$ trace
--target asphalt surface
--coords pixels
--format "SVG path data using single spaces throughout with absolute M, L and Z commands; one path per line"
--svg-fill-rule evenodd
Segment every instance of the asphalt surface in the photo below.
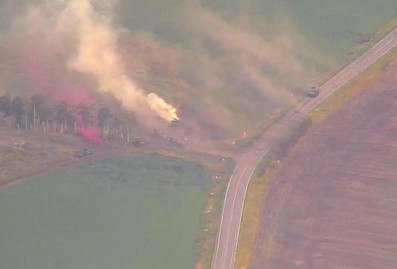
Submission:
M 249 182 L 260 160 L 268 153 L 271 148 L 279 139 L 285 135 L 312 110 L 344 85 L 366 69 L 397 45 L 397 28 L 379 42 L 367 52 L 346 67 L 322 85 L 320 95 L 314 99 L 306 98 L 302 103 L 292 110 L 279 122 L 267 131 L 263 138 L 255 143 L 250 149 L 239 157 L 229 182 L 225 198 L 221 222 L 220 226 L 212 265 L 212 269 L 230 269 L 234 268 L 234 264 L 245 198 Z

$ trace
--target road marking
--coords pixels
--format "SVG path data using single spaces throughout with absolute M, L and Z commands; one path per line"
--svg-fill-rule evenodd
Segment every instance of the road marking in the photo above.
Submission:
M 246 165 L 245 165 L 241 173 L 237 182 L 237 186 L 236 186 L 232 204 L 232 209 L 234 208 L 236 199 L 238 192 L 239 188 L 238 187 L 248 166 Z M 230 227 L 233 220 L 233 210 L 231 210 L 229 225 L 229 229 L 227 231 L 227 237 L 226 246 L 230 245 L 229 244 L 230 238 Z M 223 264 L 224 266 L 224 262 L 226 258 L 227 251 L 222 252 L 221 267 L 221 269 Z M 229 247 L 225 248 L 228 249 L 228 248 Z
M 239 219 L 240 219 L 238 226 L 238 228 L 236 234 L 237 240 L 236 238 L 235 243 L 232 250 L 233 254 L 231 266 L 230 268 L 234 268 L 235 261 L 238 244 L 240 232 L 240 230 L 242 219 L 244 208 L 246 195 L 244 195 L 244 202 L 241 210 L 240 213 Z M 248 178 L 251 179 L 251 178 L 256 169 L 257 163 L 252 170 Z M 249 181 L 248 180 L 245 186 L 244 193 L 247 193 L 248 188 L 250 180 Z M 268 152 L 270 148 L 266 151 Z
M 280 122 L 268 130 L 264 138 L 261 142 L 256 143 L 256 145 L 263 145 L 268 148 L 262 152 L 262 156 L 268 153 L 275 141 L 277 133 L 282 132 L 282 130 L 291 126 L 291 122 L 301 112 L 303 112 L 300 118 L 308 113 L 335 92 L 359 74 L 369 68 L 372 64 L 378 60 L 394 47 L 397 45 L 397 28 L 390 33 L 376 44 L 370 49 L 335 75 L 322 85 L 324 89 L 320 97 L 313 100 L 303 101 L 301 105 L 293 111 L 288 112 Z M 229 201 L 230 184 L 235 184 L 235 174 L 237 171 L 237 167 L 241 168 L 242 166 L 237 164 L 244 161 L 245 157 L 241 157 L 238 161 L 231 177 L 227 188 L 224 202 L 220 227 L 218 233 L 217 243 L 215 249 L 215 253 L 211 268 L 216 269 L 232 269 L 235 261 L 235 254 L 237 249 L 241 223 L 246 195 L 250 180 L 255 169 L 260 160 L 259 158 L 252 159 L 256 162 L 252 170 L 248 179 L 245 183 L 244 188 L 241 207 L 239 214 L 237 226 L 238 230 L 234 234 L 231 252 L 231 259 L 226 268 L 224 262 L 229 253 L 229 243 L 232 238 L 230 236 L 236 200 L 237 195 L 242 187 L 239 185 L 248 166 L 246 163 L 244 168 L 238 179 L 232 203 L 229 212 L 226 212 L 226 205 Z M 221 249 L 221 237 L 227 235 L 225 248 Z M 224 218 L 227 213 L 229 213 L 229 219 L 228 226 L 224 227 L 225 223 Z M 218 267 L 219 254 L 222 250 L 219 267 Z M 253 148 L 251 154 L 256 152 L 258 148 Z M 245 152 L 243 156 L 249 156 L 249 152 Z
M 225 196 L 223 203 L 221 220 L 218 233 L 217 243 L 214 250 L 215 252 L 214 258 L 213 259 L 211 268 L 214 268 L 215 264 L 217 260 L 218 253 L 222 231 L 224 216 L 225 209 L 228 195 L 229 193 L 229 189 L 235 173 L 237 169 L 238 165 L 237 164 L 233 170 L 231 177 L 229 180 L 226 191 Z

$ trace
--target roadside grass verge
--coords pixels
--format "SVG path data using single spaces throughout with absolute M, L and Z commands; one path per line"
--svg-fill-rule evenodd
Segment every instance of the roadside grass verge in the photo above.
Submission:
M 276 179 L 278 174 L 281 169 L 281 162 L 289 153 L 304 135 L 311 126 L 311 122 L 309 118 L 307 118 L 296 125 L 277 145 L 273 146 L 269 153 L 264 157 L 257 167 L 250 181 L 244 206 L 243 216 L 241 225 L 235 264 L 235 268 L 242 269 L 249 268 L 251 261 L 255 245 L 257 234 L 258 236 L 260 222 L 263 211 L 263 205 L 266 199 L 270 183 Z
M 335 67 L 331 72 L 322 74 L 314 80 L 318 82 L 319 86 L 320 85 L 327 81 L 331 77 L 335 75 L 352 62 L 357 59 L 385 37 L 395 29 L 397 28 L 397 18 L 392 19 L 387 25 L 378 29 L 375 34 L 374 34 L 363 42 L 354 47 L 350 52 L 348 52 L 340 64 Z
M 367 51 L 372 47 L 378 42 L 390 33 L 396 28 L 397 28 L 397 18 L 395 18 L 384 27 L 380 28 L 368 41 L 358 46 L 349 53 L 347 59 L 349 63 Z
M 213 148 L 219 151 L 224 151 L 228 152 L 239 153 L 243 151 L 248 148 L 263 136 L 266 131 L 283 118 L 288 111 L 288 110 L 284 108 L 280 108 L 272 115 L 266 118 L 255 126 L 249 129 L 244 133 L 241 136 L 223 140 L 211 142 Z
M 236 258 L 235 267 L 240 269 L 249 268 L 255 243 L 259 230 L 259 226 L 263 208 L 263 203 L 266 198 L 270 183 L 275 179 L 282 165 L 278 161 L 265 158 L 262 160 L 250 181 L 250 182 L 244 207 L 244 210 L 240 233 Z
M 391 66 L 397 62 L 397 48 L 394 48 L 369 68 L 362 73 L 333 94 L 322 103 L 309 114 L 309 116 L 313 124 L 315 125 L 321 122 L 334 112 L 341 108 L 344 103 L 352 99 L 358 95 L 361 91 L 365 89 L 371 84 L 385 71 Z
M 193 268 L 197 260 L 197 249 L 196 242 L 200 232 L 202 209 L 205 205 L 207 193 L 212 185 L 211 172 L 201 165 L 157 154 L 136 154 L 128 156 L 116 156 L 106 157 L 90 164 L 81 164 L 38 177 L 34 180 L 2 190 L 2 201 L 0 210 L 7 220 L 0 229 L 3 234 L 0 257 L 4 268 L 49 268 L 56 264 L 63 264 L 68 268 L 161 268 Z M 16 246 L 21 255 L 13 255 Z
M 261 122 L 246 132 L 246 137 L 242 136 L 236 138 L 219 141 L 213 143 L 214 147 L 219 150 L 227 150 L 236 152 L 240 152 L 249 147 L 259 139 L 260 139 L 267 130 L 276 123 L 279 122 L 288 111 L 286 108 L 280 108 L 267 119 Z M 397 18 L 395 18 L 386 26 L 381 28 L 370 38 L 350 51 L 343 62 L 335 68 L 333 73 L 328 73 L 321 76 L 316 79 L 321 84 L 337 73 L 350 63 L 362 55 L 397 27 Z M 369 70 L 378 71 L 374 73 L 379 73 L 385 69 L 390 63 L 396 52 L 390 54 L 389 59 L 384 59 L 384 56 L 379 62 L 384 65 L 380 69 L 376 70 L 372 67 L 371 67 L 362 74 L 368 73 Z M 351 91 L 344 93 L 342 98 L 347 97 L 351 98 L 355 96 L 354 91 Z M 359 87 L 371 82 L 368 80 L 356 86 Z M 344 91 L 343 88 L 334 94 L 338 96 L 338 93 Z M 344 88 L 349 86 L 349 82 Z M 372 74 L 376 77 L 377 74 Z M 359 93 L 358 89 L 356 93 Z
M 201 229 L 198 236 L 197 243 L 198 259 L 195 268 L 200 269 L 206 269 L 211 267 L 215 247 L 222 214 L 224 197 L 225 197 L 227 187 L 230 177 L 235 166 L 235 163 L 233 159 L 220 156 L 210 155 L 202 153 L 192 152 L 188 152 L 181 150 L 166 150 L 156 150 L 153 152 L 164 156 L 177 158 L 186 161 L 202 165 L 202 166 L 211 171 L 213 182 L 207 194 L 205 206 L 202 211 L 201 222 Z
M 215 170 L 214 178 L 214 182 L 208 194 L 206 204 L 202 213 L 201 225 L 202 229 L 197 243 L 199 251 L 199 259 L 196 265 L 196 269 L 202 269 L 211 268 L 211 265 L 214 253 L 220 223 L 222 214 L 223 204 L 228 182 L 234 167 L 234 162 L 230 159 L 225 159 L 225 166 L 220 169 Z
M 265 132 L 278 122 L 287 114 L 288 110 L 288 109 L 283 108 L 285 109 L 280 109 L 275 112 L 270 118 L 262 122 L 252 129 L 250 133 L 247 133 L 247 136 L 243 138 L 238 139 L 236 142 L 236 146 L 240 151 L 249 147 L 264 135 Z
M 200 229 L 197 231 L 196 244 L 195 248 L 197 252 L 195 264 L 197 268 L 210 268 L 222 211 L 223 200 L 231 173 L 234 166 L 234 159 L 224 157 L 193 152 L 177 149 L 161 149 L 157 150 L 147 149 L 138 150 L 133 147 L 125 147 L 120 149 L 119 145 L 105 145 L 95 151 L 95 158 L 100 162 L 104 156 L 107 156 L 128 158 L 137 154 L 152 154 L 160 156 L 175 158 L 179 160 L 194 163 L 205 168 L 211 173 L 212 181 L 204 196 L 205 202 L 201 211 Z M 7 136 L 7 140 L 3 140 L 0 144 L 0 182 L 8 182 L 32 175 L 35 175 L 60 169 L 64 164 L 69 167 L 75 159 L 73 152 L 82 145 L 77 138 L 66 136 L 41 136 L 37 139 L 35 133 L 25 133 L 6 129 L 1 132 Z M 14 141 L 25 140 L 27 145 L 22 148 L 18 148 L 13 145 Z M 48 169 L 48 164 L 54 168 Z M 96 163 L 93 159 L 91 163 Z M 81 161 L 75 163 L 78 165 Z M 35 162 L 32 158 L 36 158 Z
M 233 159 L 178 149 L 162 149 L 154 150 L 149 148 L 137 149 L 135 147 L 117 144 L 105 144 L 99 148 L 95 147 L 93 156 L 86 159 L 76 159 L 74 152 L 84 147 L 92 147 L 83 142 L 79 138 L 74 136 L 20 131 L 8 128 L 0 128 L 3 138 L 0 142 L 0 184 L 12 183 L 24 178 L 28 178 L 46 174 L 53 171 L 57 171 L 61 173 L 68 168 L 101 161 L 105 157 L 124 157 L 128 158 L 137 154 L 154 154 L 174 158 L 203 166 L 211 172 L 212 182 L 204 196 L 205 202 L 201 211 L 200 230 L 197 231 L 196 243 L 197 259 L 197 267 L 206 268 L 210 267 L 211 262 L 222 211 L 223 200 L 227 186 L 234 164 Z M 24 141 L 24 146 L 20 147 L 14 145 L 14 143 Z
M 245 203 L 236 259 L 236 268 L 242 269 L 249 268 L 251 261 L 256 239 L 259 229 L 260 220 L 263 212 L 263 204 L 266 200 L 269 184 L 276 179 L 282 165 L 281 160 L 285 158 L 311 126 L 321 122 L 338 109 L 347 101 L 351 100 L 372 83 L 385 71 L 392 65 L 397 63 L 397 48 L 395 48 L 384 56 L 372 66 L 335 93 L 310 113 L 307 119 L 300 123 L 285 137 L 276 145 L 272 149 L 264 158 L 258 166 L 250 182 Z M 378 33 L 379 38 L 374 38 L 372 43 L 366 49 L 374 44 L 389 32 L 394 29 L 397 23 L 395 19 L 391 25 Z M 356 57 L 362 53 L 356 53 Z

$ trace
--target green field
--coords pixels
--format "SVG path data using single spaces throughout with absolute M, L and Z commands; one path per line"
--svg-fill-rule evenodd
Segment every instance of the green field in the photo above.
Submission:
M 351 59 L 350 52 L 355 48 L 366 43 L 381 28 L 386 26 L 397 15 L 397 0 L 374 1 L 370 0 L 301 0 L 297 1 L 275 0 L 187 0 L 183 1 L 177 0 L 119 0 L 113 11 L 100 13 L 104 15 L 111 14 L 112 27 L 119 36 L 118 50 L 126 67 L 126 74 L 146 92 L 155 92 L 177 107 L 185 124 L 211 138 L 227 138 L 240 135 L 245 131 L 252 133 L 258 124 L 268 119 L 277 111 L 292 106 L 305 96 L 310 85 L 320 83 Z M 0 32 L 0 46 L 0 68 L 0 91 L 29 92 L 33 90 L 24 69 L 26 59 L 19 54 L 19 47 L 23 44 L 34 52 L 46 56 L 41 59 L 48 68 L 49 77 L 59 80 L 73 81 L 83 87 L 94 90 L 93 85 L 60 65 L 59 56 L 67 58 L 76 53 L 67 49 L 41 50 L 40 41 L 31 39 L 31 35 L 24 36 L 24 29 L 31 29 L 29 24 L 19 30 L 18 35 L 10 34 L 14 19 L 23 17 L 25 3 L 39 3 L 44 1 L 21 0 L 17 4 L 10 0 L 0 2 Z M 97 7 L 108 1 L 90 0 Z M 44 20 L 41 29 L 45 29 L 53 22 Z M 43 41 L 48 35 L 40 32 L 32 35 L 37 38 L 43 35 Z M 15 36 L 20 38 L 18 42 L 12 41 Z
M 127 0 L 121 1 L 116 20 L 136 34 L 148 33 L 152 42 L 158 42 L 160 48 L 171 49 L 175 54 L 175 60 L 181 67 L 180 78 L 192 91 L 181 90 L 172 85 L 172 81 L 165 79 L 162 84 L 154 86 L 152 79 L 143 79 L 142 82 L 183 107 L 189 105 L 190 109 L 198 111 L 196 115 L 205 121 L 215 121 L 215 126 L 235 134 L 239 134 L 267 118 L 278 109 L 293 105 L 294 100 L 288 96 L 292 93 L 298 100 L 305 96 L 310 84 L 319 83 L 348 61 L 350 52 L 356 47 L 366 42 L 381 28 L 386 26 L 397 15 L 397 1 L 393 0 L 376 1 L 368 0 L 302 0 L 298 1 L 258 0 L 249 1 L 241 0 L 192 0 L 184 1 L 172 0 L 162 1 L 152 0 L 142 1 Z M 160 52 L 157 61 L 162 61 Z M 294 70 L 293 65 L 301 66 Z M 217 129 L 213 128 L 211 132 L 215 133 Z
M 139 155 L 131 157 L 108 159 L 87 166 L 71 169 L 34 179 L 22 184 L 0 190 L 0 214 L 2 218 L 0 226 L 0 254 L 1 268 L 14 269 L 26 268 L 33 269 L 121 269 L 141 268 L 150 269 L 193 268 L 198 259 L 196 245 L 200 229 L 200 219 L 211 177 L 209 172 L 200 166 L 175 159 L 154 155 Z
M 206 10 L 212 11 L 230 22 L 239 17 L 243 17 L 250 22 L 245 30 L 261 34 L 264 40 L 268 40 L 281 33 L 282 29 L 290 31 L 286 25 L 282 25 L 282 20 L 288 20 L 292 24 L 289 28 L 295 29 L 293 34 L 298 35 L 306 39 L 315 51 L 340 60 L 356 45 L 355 38 L 362 37 L 370 37 L 380 28 L 384 26 L 397 16 L 397 2 L 393 0 L 384 0 L 380 2 L 371 0 L 339 0 L 335 1 L 321 0 L 301 0 L 297 1 L 273 0 L 255 0 L 251 1 L 241 0 L 203 0 L 199 1 L 191 0 L 184 1 L 172 0 L 162 1 L 150 0 L 144 1 L 124 0 L 120 2 L 120 15 L 117 19 L 125 26 L 136 31 L 147 31 L 152 33 L 157 37 L 170 43 L 187 43 L 186 37 L 194 38 L 194 32 L 188 31 L 189 24 L 183 22 L 186 16 Z M 204 9 L 200 10 L 193 10 L 192 5 L 198 1 Z M 295 39 L 298 36 L 290 36 Z

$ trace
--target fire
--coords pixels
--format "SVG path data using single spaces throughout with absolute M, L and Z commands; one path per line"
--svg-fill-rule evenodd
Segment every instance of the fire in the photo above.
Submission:
M 156 94 L 152 93 L 146 94 L 145 91 L 139 88 L 136 83 L 125 75 L 126 68 L 117 50 L 117 42 L 118 38 L 117 31 L 111 26 L 109 18 L 105 18 L 95 11 L 92 4 L 92 0 L 75 0 L 69 2 L 58 23 L 70 24 L 70 20 L 74 22 L 75 31 L 77 35 L 78 48 L 77 53 L 69 62 L 69 67 L 80 72 L 86 73 L 94 76 L 98 82 L 100 91 L 108 92 L 121 101 L 125 108 L 140 113 L 144 114 L 145 110 L 150 109 L 156 113 L 161 118 L 169 122 L 178 120 L 179 118 L 174 107 Z
M 149 99 L 149 104 L 152 110 L 156 111 L 160 117 L 169 122 L 178 121 L 179 119 L 176 108 L 169 104 L 163 99 L 156 94 L 155 93 L 151 93 L 147 95 L 148 101 Z
M 28 29 L 27 36 L 33 36 L 43 42 L 43 48 L 52 49 L 63 58 L 61 64 L 65 63 L 67 68 L 87 75 L 97 81 L 96 89 L 101 92 L 107 92 L 119 100 L 125 109 L 135 112 L 142 119 L 155 115 L 168 122 L 175 121 L 179 119 L 175 108 L 158 95 L 140 88 L 136 82 L 127 75 L 127 69 L 118 49 L 119 33 L 127 30 L 113 27 L 112 21 L 114 12 L 111 6 L 118 1 L 80 0 L 43 0 L 41 5 L 30 9 L 17 25 L 22 29 Z M 32 68 L 30 68 L 32 76 L 37 78 L 38 83 L 41 88 L 62 99 L 70 99 L 65 95 L 70 95 L 74 92 L 85 91 L 75 86 L 63 85 L 50 77 L 40 69 L 36 69 L 34 65 L 40 65 L 40 58 L 45 55 L 33 55 L 31 61 Z M 105 1 L 108 5 L 102 5 Z

